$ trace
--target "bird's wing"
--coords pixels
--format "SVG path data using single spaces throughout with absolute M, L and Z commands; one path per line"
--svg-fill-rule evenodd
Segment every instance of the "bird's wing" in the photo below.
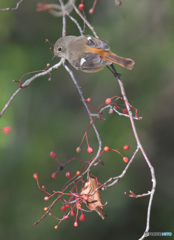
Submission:
M 100 48 L 107 51 L 110 50 L 110 46 L 109 48 L 108 43 L 107 41 L 92 37 L 93 36 L 86 36 L 87 40 L 88 40 L 86 44 L 91 47 L 96 48 Z
M 101 59 L 99 55 L 97 54 L 91 53 L 87 52 L 89 53 L 85 53 L 83 57 L 82 57 L 79 62 L 78 60 L 74 66 L 77 69 L 83 71 L 91 72 L 98 71 L 100 67 L 101 68 L 102 68 L 107 65 L 110 65 L 111 63 L 107 61 Z

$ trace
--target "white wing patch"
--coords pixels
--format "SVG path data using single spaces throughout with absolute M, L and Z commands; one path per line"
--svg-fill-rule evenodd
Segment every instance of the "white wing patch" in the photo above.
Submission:
M 81 58 L 80 62 L 80 66 L 82 66 L 85 61 L 86 63 L 86 59 L 85 58 Z
M 87 38 L 88 41 L 92 39 L 90 36 Z

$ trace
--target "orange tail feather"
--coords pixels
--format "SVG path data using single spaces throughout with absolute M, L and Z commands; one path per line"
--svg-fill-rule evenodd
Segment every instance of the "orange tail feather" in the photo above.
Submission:
M 108 54 L 107 52 L 107 56 L 106 54 L 104 58 L 106 60 L 117 64 L 130 70 L 132 69 L 135 63 L 132 59 L 125 58 L 118 56 L 111 52 L 109 52 Z

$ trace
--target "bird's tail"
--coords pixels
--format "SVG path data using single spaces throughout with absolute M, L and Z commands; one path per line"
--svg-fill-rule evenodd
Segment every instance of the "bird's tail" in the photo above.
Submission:
M 133 66 L 135 63 L 132 59 L 125 58 L 118 56 L 115 54 L 111 52 L 109 52 L 105 55 L 104 60 L 105 60 L 115 63 L 130 70 L 132 70 Z

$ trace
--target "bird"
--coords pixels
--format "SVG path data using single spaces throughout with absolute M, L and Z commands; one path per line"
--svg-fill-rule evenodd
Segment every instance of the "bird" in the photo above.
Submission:
M 127 58 L 121 57 L 115 54 L 111 51 L 107 41 L 87 35 L 87 36 L 81 35 L 83 36 L 65 36 L 60 38 L 55 42 L 54 47 L 54 57 L 60 57 L 68 60 L 69 63 L 76 69 L 81 71 L 91 73 L 101 71 L 106 65 L 107 67 L 111 65 L 111 66 L 113 70 L 113 64 L 111 63 L 115 63 L 127 69 L 131 70 L 135 64 L 133 60 L 129 58 Z

